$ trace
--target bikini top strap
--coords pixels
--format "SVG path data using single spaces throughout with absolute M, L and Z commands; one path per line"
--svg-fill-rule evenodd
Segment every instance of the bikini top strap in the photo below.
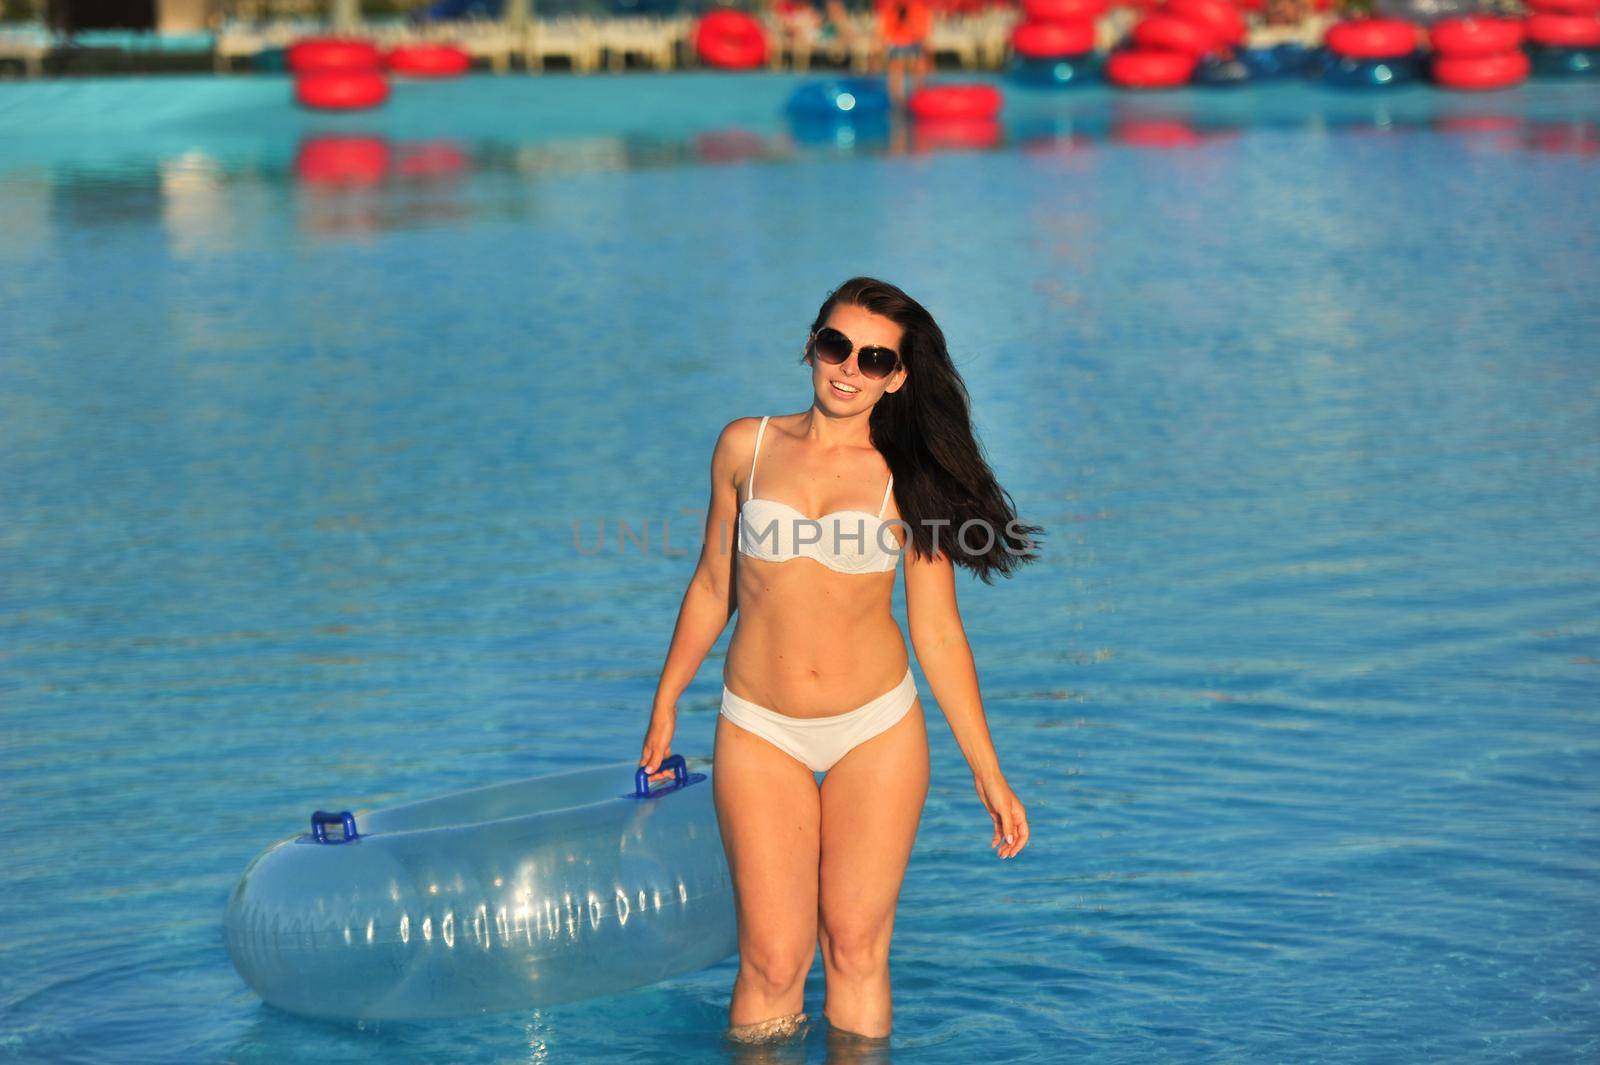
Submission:
M 747 501 L 754 496 L 755 487 L 754 480 L 756 461 L 767 421 L 769 416 L 763 416 L 761 420 L 752 457 L 750 472 L 747 484 Z
M 893 481 L 893 475 L 891 472 L 882 503 L 877 516 L 881 519 L 890 497 L 892 491 Z

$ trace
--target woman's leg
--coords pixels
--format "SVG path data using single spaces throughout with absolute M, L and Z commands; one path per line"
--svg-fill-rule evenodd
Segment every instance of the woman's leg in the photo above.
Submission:
M 887 1037 L 893 1025 L 888 962 L 895 908 L 927 794 L 930 769 L 925 722 L 920 697 L 893 727 L 852 749 L 827 772 L 821 787 L 819 891 L 819 927 L 826 977 L 824 1013 L 832 1027 L 869 1037 Z
M 731 1038 L 762 1034 L 783 1035 L 795 1025 L 778 1024 L 770 1034 L 756 1028 L 759 1023 L 803 1014 L 804 983 L 816 952 L 820 798 L 813 772 L 793 757 L 719 714 L 713 756 L 713 796 L 720 830 L 734 885 L 740 959 L 730 1005 L 729 1021 Z

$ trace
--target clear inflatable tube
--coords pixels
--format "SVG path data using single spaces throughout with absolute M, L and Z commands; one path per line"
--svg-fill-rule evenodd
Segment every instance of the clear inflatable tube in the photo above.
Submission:
M 441 1018 L 547 1005 L 612 993 L 703 968 L 737 952 L 737 934 L 732 885 L 711 798 L 710 761 L 674 755 L 660 766 L 675 776 L 650 788 L 638 762 L 619 763 L 483 787 L 371 812 L 315 812 L 310 832 L 281 840 L 250 862 L 229 900 L 224 919 L 225 946 L 240 976 L 269 1004 L 298 1014 L 337 1019 Z

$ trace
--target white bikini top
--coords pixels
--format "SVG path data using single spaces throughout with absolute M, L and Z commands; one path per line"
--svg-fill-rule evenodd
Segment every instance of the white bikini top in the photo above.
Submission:
M 812 559 L 837 572 L 859 574 L 892 571 L 897 564 L 901 553 L 882 516 L 893 488 L 892 472 L 877 516 L 861 510 L 840 510 L 812 520 L 785 503 L 753 496 L 756 459 L 769 415 L 762 417 L 749 476 L 749 495 L 740 510 L 737 546 L 739 553 L 768 562 L 784 562 L 803 557 Z

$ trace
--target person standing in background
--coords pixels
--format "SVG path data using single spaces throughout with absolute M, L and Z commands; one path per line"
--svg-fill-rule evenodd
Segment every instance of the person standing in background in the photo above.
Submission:
M 878 46 L 886 53 L 888 90 L 892 104 L 897 108 L 903 107 L 911 92 L 922 89 L 930 64 L 927 42 L 931 30 L 932 12 L 928 0 L 875 0 L 879 41 Z M 912 82 L 910 90 L 904 86 L 909 72 Z

